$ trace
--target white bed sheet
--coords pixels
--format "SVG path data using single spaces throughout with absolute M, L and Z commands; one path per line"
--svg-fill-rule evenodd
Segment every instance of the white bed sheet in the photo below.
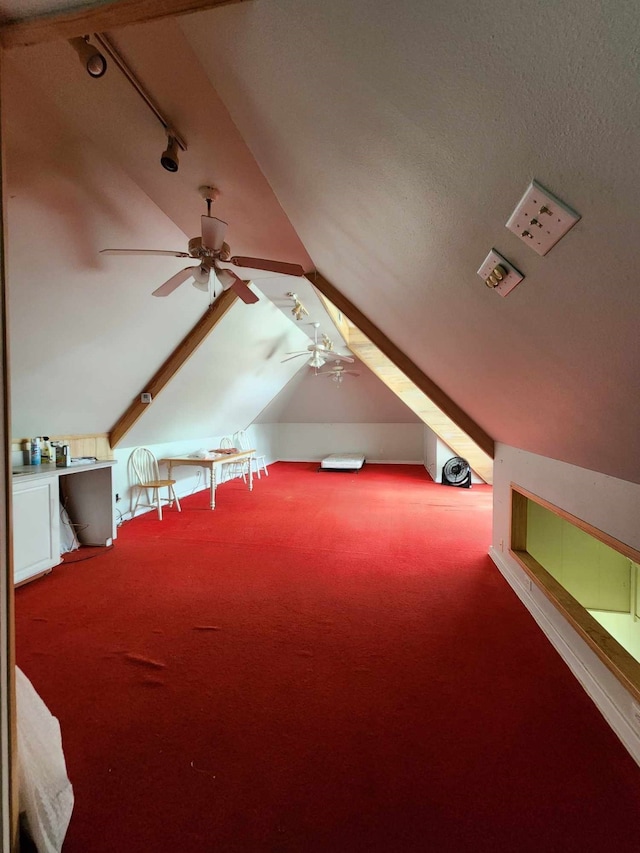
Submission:
M 331 454 L 323 459 L 320 464 L 322 469 L 347 469 L 349 470 L 361 468 L 365 461 L 365 455 L 361 453 L 351 453 Z
M 25 817 L 27 829 L 39 853 L 60 853 L 74 806 L 73 790 L 67 775 L 59 722 L 51 713 L 25 674 L 16 666 L 17 739 L 19 803 L 19 810 Z

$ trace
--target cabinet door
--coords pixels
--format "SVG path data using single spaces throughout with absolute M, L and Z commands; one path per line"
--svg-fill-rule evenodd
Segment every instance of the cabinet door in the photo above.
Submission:
M 14 582 L 18 583 L 35 574 L 48 570 L 60 562 L 59 544 L 58 491 L 58 481 L 56 477 L 31 483 L 22 483 L 13 489 L 13 530 Z

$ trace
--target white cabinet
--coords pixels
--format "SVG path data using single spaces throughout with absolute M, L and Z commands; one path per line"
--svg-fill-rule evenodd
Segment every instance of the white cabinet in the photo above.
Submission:
M 14 580 L 16 584 L 50 569 L 60 563 L 60 506 L 61 498 L 81 545 L 110 546 L 116 534 L 113 508 L 112 459 L 63 468 L 47 465 L 13 468 L 13 534 Z
M 13 531 L 14 583 L 19 583 L 32 576 L 50 569 L 60 562 L 58 477 L 52 476 L 47 478 L 18 480 L 13 483 Z

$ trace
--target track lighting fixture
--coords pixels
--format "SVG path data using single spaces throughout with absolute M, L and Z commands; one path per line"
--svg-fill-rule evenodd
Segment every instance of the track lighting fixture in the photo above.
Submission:
M 103 76 L 107 69 L 107 62 L 103 54 L 89 42 L 89 36 L 70 38 L 69 42 L 79 56 L 81 62 L 90 76 L 94 78 L 98 78 Z
M 308 315 L 308 311 L 302 304 L 295 293 L 291 292 L 288 292 L 287 295 L 294 300 L 294 306 L 291 310 L 292 315 L 294 316 L 297 321 L 300 321 L 303 317 Z
M 113 64 L 119 70 L 162 125 L 168 139 L 166 150 L 161 154 L 161 164 L 169 172 L 178 172 L 178 150 L 187 151 L 187 145 L 169 120 L 163 113 L 157 103 L 136 76 L 110 37 L 103 33 L 92 33 L 91 38 L 99 47 L 102 52 L 88 44 L 88 36 L 83 39 L 71 39 L 70 42 L 85 61 L 85 56 L 92 59 L 91 68 L 87 63 L 87 69 L 92 76 L 100 76 L 106 68 L 105 54 Z M 100 67 L 99 60 L 102 64 L 102 71 L 98 73 Z
M 177 172 L 179 167 L 178 158 L 178 143 L 176 138 L 169 131 L 168 138 L 168 146 L 162 154 L 160 162 L 163 167 L 168 171 L 173 172 Z

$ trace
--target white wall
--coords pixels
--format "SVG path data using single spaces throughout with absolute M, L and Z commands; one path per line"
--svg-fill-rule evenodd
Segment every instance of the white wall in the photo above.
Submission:
M 352 364 L 346 364 L 348 369 L 357 372 L 359 376 L 346 376 L 340 385 L 325 376 L 316 375 L 315 371 L 304 363 L 306 359 L 300 359 L 298 373 L 260 414 L 256 421 L 264 423 L 388 423 L 420 423 L 419 418 L 365 365 L 357 360 Z
M 279 460 L 278 451 L 278 436 L 280 425 L 269 423 L 255 423 L 250 426 L 246 430 L 248 442 L 250 446 L 256 449 L 259 454 L 265 454 L 267 465 Z
M 355 451 L 364 453 L 368 462 L 407 463 L 420 463 L 424 461 L 423 440 L 424 425 L 410 409 L 362 363 L 357 361 L 348 368 L 359 372 L 359 377 L 347 376 L 340 386 L 327 377 L 317 376 L 311 368 L 303 364 L 298 372 L 258 417 L 252 427 L 256 447 L 271 460 L 296 461 L 318 461 L 331 453 Z
M 404 463 L 421 463 L 423 459 L 423 427 L 422 423 L 356 424 L 328 423 L 280 423 L 278 427 L 275 446 L 280 460 L 289 461 L 319 461 L 328 454 L 353 451 L 364 453 L 368 462 Z
M 640 730 L 635 720 L 635 703 L 630 695 L 556 609 L 507 552 L 510 534 L 510 486 L 512 482 L 574 515 L 632 547 L 640 550 L 640 485 L 527 452 L 502 444 L 497 444 L 494 468 L 494 505 L 491 555 L 498 567 L 635 759 L 640 764 Z M 526 650 L 523 650 L 523 665 L 526 665 Z

